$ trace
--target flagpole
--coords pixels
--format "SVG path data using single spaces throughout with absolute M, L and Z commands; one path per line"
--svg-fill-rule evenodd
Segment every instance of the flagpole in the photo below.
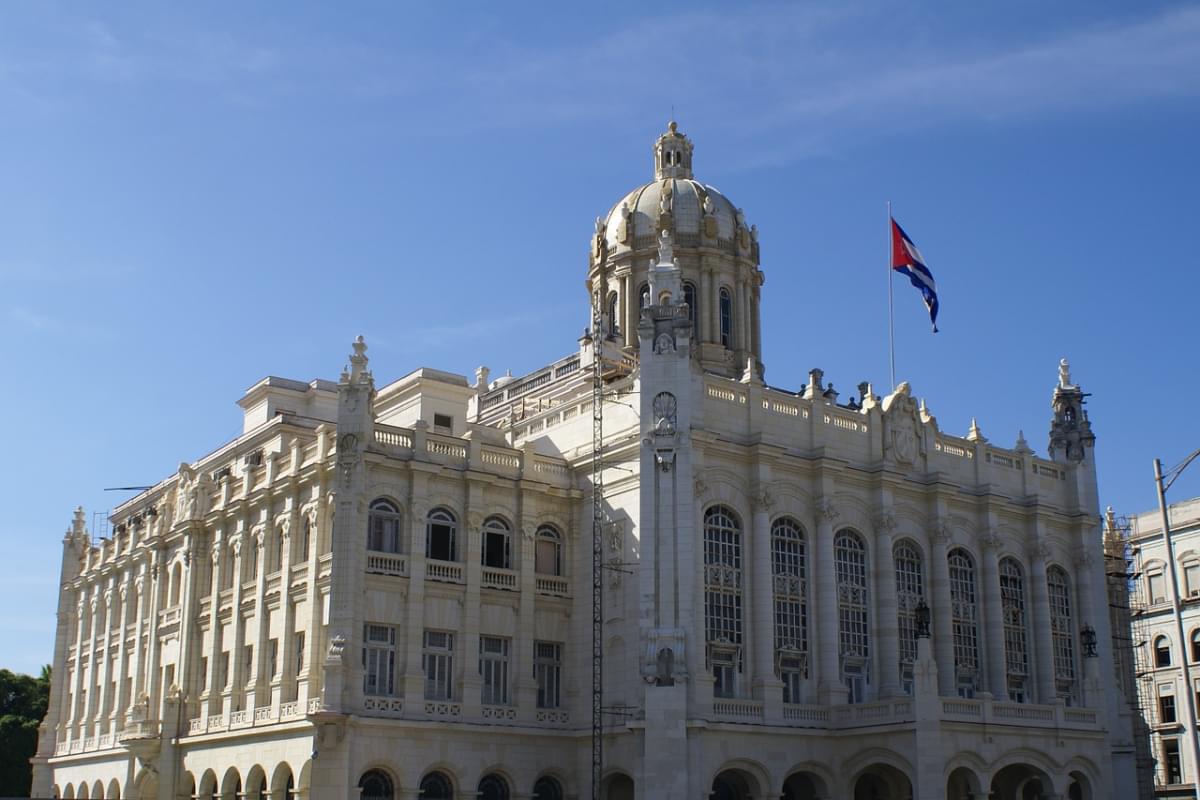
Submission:
M 896 385 L 895 370 L 894 327 L 894 296 L 892 274 L 892 253 L 893 239 L 891 203 L 889 199 L 887 203 L 887 214 L 888 218 L 887 229 L 887 258 L 886 262 L 887 268 L 888 297 L 889 319 L 889 356 L 891 385 L 889 391 L 894 390 Z

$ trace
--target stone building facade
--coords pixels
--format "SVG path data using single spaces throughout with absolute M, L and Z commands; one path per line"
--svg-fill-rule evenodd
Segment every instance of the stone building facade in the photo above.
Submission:
M 1193 705 L 1200 710 L 1200 497 L 1168 506 L 1173 556 L 1168 555 L 1159 510 L 1148 511 L 1129 518 L 1135 588 L 1132 593 L 1133 639 L 1142 712 L 1149 731 L 1150 753 L 1155 762 L 1154 779 L 1156 797 L 1195 797 L 1200 767 L 1195 758 L 1197 727 L 1194 710 L 1189 705 L 1189 686 Z M 1180 642 L 1176 614 L 1181 621 L 1186 640 Z M 1172 560 L 1175 568 L 1175 582 L 1170 575 Z
M 1132 796 L 1132 749 L 1112 668 L 1092 434 L 1080 390 L 1063 364 L 1053 393 L 1048 458 L 1037 457 L 1022 436 L 1012 449 L 992 445 L 975 424 L 965 438 L 948 434 L 906 383 L 881 396 L 865 383 L 845 401 L 817 369 L 795 390 L 765 384 L 759 309 L 763 281 L 756 230 L 726 196 L 692 177 L 693 143 L 672 124 L 654 145 L 655 179 L 624 196 L 596 225 L 586 282 L 599 322 L 567 357 L 519 378 L 464 377 L 425 368 L 377 388 L 360 338 L 338 382 L 264 379 L 242 397 L 243 434 L 114 510 L 112 537 L 93 542 L 79 511 L 64 540 L 52 699 L 35 764 L 36 791 L 71 798 L 583 798 L 591 795 L 593 365 L 600 358 L 604 384 L 603 507 L 604 798 L 754 798 L 1122 798 Z

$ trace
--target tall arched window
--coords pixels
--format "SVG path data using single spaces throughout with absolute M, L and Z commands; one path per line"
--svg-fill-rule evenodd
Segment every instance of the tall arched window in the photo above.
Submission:
M 860 536 L 848 529 L 837 532 L 834 541 L 835 573 L 838 589 L 839 651 L 843 679 L 849 690 L 848 701 L 854 703 L 866 700 L 867 662 L 869 653 L 868 624 L 867 566 L 865 545 Z
M 719 294 L 720 334 L 721 345 L 732 350 L 733 344 L 732 338 L 733 320 L 733 309 L 732 298 L 729 290 L 725 288 L 721 288 Z
M 1013 702 L 1026 702 L 1028 695 L 1027 684 L 1029 672 L 1028 665 L 1027 627 L 1023 571 L 1019 563 L 1012 557 L 1004 557 L 999 564 L 999 573 L 1004 631 L 1006 674 L 1006 684 L 1009 700 Z
M 453 785 L 445 774 L 436 771 L 426 775 L 422 780 L 419 787 L 419 794 L 422 800 L 454 800 Z
M 921 552 L 911 540 L 900 540 L 893 547 L 897 609 L 899 669 L 904 692 L 911 694 L 913 687 L 913 666 L 916 660 L 917 643 L 916 610 L 923 597 L 923 564 Z
M 616 332 L 620 326 L 618 296 L 616 292 L 610 292 L 607 301 L 607 306 L 606 310 L 608 317 L 608 333 Z
M 974 697 L 979 663 L 975 569 L 974 561 L 965 550 L 956 547 L 948 555 L 954 657 L 959 695 L 963 697 Z
M 538 528 L 536 537 L 535 554 L 535 573 L 545 575 L 558 576 L 562 575 L 562 538 L 557 529 L 549 525 L 543 525 Z
M 433 560 L 448 561 L 457 561 L 457 521 L 453 513 L 444 508 L 436 508 L 428 514 L 426 526 L 426 557 Z
M 511 529 L 505 520 L 495 515 L 486 519 L 483 525 L 482 534 L 481 563 L 486 567 L 501 569 L 511 569 L 512 561 L 512 542 Z
M 684 301 L 688 307 L 688 318 L 693 327 L 694 332 L 695 326 L 697 310 L 696 297 L 697 293 L 695 285 L 689 282 L 683 283 Z
M 720 697 L 732 697 L 735 691 L 735 675 L 740 669 L 742 629 L 741 560 L 741 531 L 738 516 L 728 507 L 717 505 L 705 510 L 704 517 L 705 600 L 705 622 L 709 664 L 715 679 L 714 694 Z
M 1074 699 L 1076 675 L 1074 639 L 1069 579 L 1064 569 L 1054 564 L 1047 571 L 1048 600 L 1050 608 L 1053 660 L 1057 695 L 1063 698 L 1069 703 Z
M 649 306 L 650 290 L 648 284 L 643 284 L 639 290 L 639 308 L 645 308 Z
M 1172 660 L 1169 640 L 1165 636 L 1161 636 L 1154 640 L 1154 665 L 1157 667 L 1170 667 Z
M 784 684 L 783 691 L 784 703 L 801 703 L 801 681 L 807 677 L 807 629 L 806 552 L 803 531 L 794 519 L 782 517 L 773 522 L 771 536 L 774 609 L 774 642 L 777 673 Z
M 369 517 L 368 550 L 383 552 L 396 553 L 400 552 L 400 518 L 399 509 L 391 501 L 381 498 L 373 501 L 369 507 Z

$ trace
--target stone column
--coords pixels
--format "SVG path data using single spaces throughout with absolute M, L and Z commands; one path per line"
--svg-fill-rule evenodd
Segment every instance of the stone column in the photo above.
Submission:
M 536 720 L 536 686 L 532 667 L 535 631 L 534 615 L 536 590 L 535 567 L 536 523 L 531 512 L 531 493 L 522 491 L 520 511 L 515 526 L 514 566 L 518 571 L 517 578 L 519 589 L 517 624 L 510 661 L 510 668 L 513 686 L 512 701 L 517 708 L 520 718 L 532 725 Z
M 251 672 L 246 688 L 246 708 L 251 709 L 266 705 L 268 694 L 266 688 L 267 678 L 264 674 L 267 662 L 266 653 L 269 637 L 269 622 L 270 618 L 265 601 L 265 587 L 268 564 L 265 547 L 268 528 L 264 525 L 255 527 L 251 544 L 257 549 L 257 570 L 255 578 L 254 600 L 255 618 L 255 642 L 252 654 Z
M 244 708 L 244 704 L 241 700 L 241 694 L 244 683 L 244 673 L 242 651 L 244 635 L 244 622 L 241 610 L 241 603 L 243 587 L 242 575 L 243 549 L 255 546 L 249 540 L 249 533 L 242 528 L 232 540 L 233 558 L 229 567 L 233 570 L 231 623 L 232 627 L 228 649 L 230 662 L 226 685 L 222 688 L 223 699 L 223 710 L 227 723 L 230 712 Z
M 874 588 L 876 616 L 874 628 L 877 633 L 879 660 L 878 696 L 882 698 L 892 697 L 900 694 L 899 671 L 898 610 L 896 593 L 893 539 L 896 523 L 894 516 L 888 507 L 877 513 L 873 521 L 875 530 Z
M 399 693 L 403 694 L 406 713 L 414 714 L 424 705 L 424 676 L 422 669 L 426 559 L 425 554 L 426 516 L 429 510 L 412 502 L 410 516 L 411 545 L 409 557 L 409 584 L 406 602 L 406 623 L 405 641 L 406 649 Z M 420 492 L 424 493 L 423 476 L 414 475 L 413 482 L 422 481 Z M 414 485 L 413 498 L 419 496 L 418 489 Z
M 814 649 L 820 654 L 817 668 L 819 702 L 829 704 L 845 703 L 848 689 L 842 683 L 840 673 L 840 651 L 837 584 L 834 551 L 834 526 L 839 515 L 837 508 L 829 498 L 822 498 L 817 504 L 816 567 L 816 595 L 815 610 L 818 622 L 817 628 L 818 638 Z
M 125 574 L 118 587 L 119 596 L 118 627 L 117 640 L 118 644 L 117 661 L 115 669 L 117 684 L 110 717 L 112 723 L 111 728 L 115 733 L 122 728 L 127 699 L 124 694 L 124 688 L 128 670 L 126 640 L 126 629 L 128 617 L 129 595 L 131 588 L 129 578 Z
M 751 334 L 752 344 L 751 348 L 757 361 L 762 361 L 760 308 L 761 294 L 756 280 L 752 279 L 750 293 L 749 292 Z
M 957 675 L 954 662 L 953 641 L 953 630 L 949 579 L 948 556 L 949 530 L 943 522 L 938 522 L 931 536 L 931 571 L 933 647 L 938 676 L 938 687 L 940 696 L 955 696 L 957 692 Z
M 111 584 L 103 592 L 103 602 L 105 627 L 101 642 L 101 660 L 99 665 L 98 694 L 96 711 L 97 717 L 97 729 L 100 734 L 111 732 L 108 725 L 109 719 L 109 712 L 112 707 L 112 693 L 110 689 L 110 648 L 112 641 L 113 617 L 114 612 L 113 593 L 113 588 Z
M 301 694 L 300 699 L 306 703 L 319 695 L 322 677 L 319 658 L 324 649 L 323 599 L 317 587 L 320 558 L 326 538 L 325 531 L 332 525 L 329 517 L 333 512 L 327 507 L 325 483 L 322 479 L 315 505 L 307 512 L 312 523 L 309 553 L 306 597 L 309 616 L 305 647 L 305 661 L 300 680 Z M 410 594 L 413 587 L 410 582 Z
M 223 687 L 218 686 L 219 672 L 223 640 L 220 619 L 220 598 L 226 559 L 222 557 L 226 549 L 219 540 L 212 545 L 211 554 L 212 571 L 211 578 L 211 596 L 209 621 L 210 637 L 205 691 L 201 693 L 201 715 L 207 717 L 214 714 L 215 708 L 219 703 L 220 694 Z
M 84 644 L 82 635 L 84 615 L 87 611 L 87 602 L 85 593 L 80 591 L 75 606 L 75 639 L 74 648 L 75 654 L 73 671 L 71 677 L 71 706 L 67 711 L 65 717 L 70 733 L 70 738 L 74 739 L 82 735 L 79 730 L 78 725 L 81 718 L 80 707 L 80 693 L 83 679 L 82 658 L 84 650 Z
M 749 349 L 746 338 L 745 292 L 745 281 L 741 278 L 739 269 L 739 275 L 736 281 L 734 300 L 734 316 L 733 349 L 744 351 Z
M 1092 553 L 1087 550 L 1080 550 L 1075 559 L 1075 594 L 1078 605 L 1078 612 L 1073 620 L 1074 624 L 1073 637 L 1087 625 L 1091 625 L 1093 630 L 1097 630 L 1096 622 L 1097 616 L 1094 608 L 1091 572 L 1094 561 Z M 1082 680 L 1081 705 L 1092 707 L 1101 707 L 1100 697 L 1096 696 L 1099 691 L 1098 657 L 1089 657 L 1085 655 L 1080 640 L 1076 638 L 1081 666 Z M 1182 658 L 1191 658 L 1190 649 L 1184 642 L 1180 652 Z M 1186 687 L 1182 690 L 1195 692 L 1195 687 Z M 1187 705 L 1184 701 L 1182 711 L 1186 714 Z
M 702 343 L 713 342 L 713 327 L 711 295 L 713 291 L 712 268 L 702 262 L 701 269 L 699 293 L 696 299 L 697 304 L 696 315 L 698 321 L 697 342 Z
M 1034 645 L 1034 670 L 1037 689 L 1037 702 L 1045 704 L 1052 703 L 1056 696 L 1051 627 L 1048 594 L 1046 561 L 1049 555 L 1049 548 L 1039 540 L 1032 547 L 1031 573 L 1032 617 L 1033 623 L 1031 632 Z
M 634 295 L 635 288 L 633 284 L 632 267 L 629 272 L 622 277 L 621 282 L 622 288 L 620 302 L 620 307 L 623 311 L 623 318 L 621 322 L 621 330 L 624 346 L 630 347 L 636 344 L 638 315 L 637 308 L 637 299 Z
M 284 689 L 290 683 L 295 672 L 295 606 L 290 597 L 292 550 L 291 531 L 295 530 L 300 533 L 301 521 L 293 498 L 291 508 L 285 517 L 276 521 L 279 536 L 284 540 L 281 550 L 282 558 L 280 566 L 280 606 L 283 614 L 282 629 L 279 633 L 280 650 L 277 674 L 270 676 L 271 694 L 270 705 L 277 709 L 286 697 L 290 697 L 290 689 Z
M 144 690 L 145 682 L 146 640 L 148 625 L 147 614 L 148 606 L 146 598 L 146 592 L 150 587 L 145 564 L 143 564 L 134 583 L 137 594 L 134 653 L 133 654 L 134 670 L 132 690 L 129 700 L 130 705 L 137 703 Z
M 486 507 L 482 495 L 482 486 L 468 481 L 462 546 L 465 560 L 464 571 L 466 586 L 463 608 L 461 635 L 454 648 L 454 659 L 461 692 L 455 699 L 462 701 L 464 720 L 478 719 L 481 713 L 481 678 L 478 672 L 479 654 L 482 539 L 481 535 L 484 513 L 478 510 Z
M 163 550 L 157 546 L 150 552 L 150 607 L 148 615 L 148 635 L 145 679 L 148 684 L 148 690 L 145 682 L 143 690 L 149 697 L 151 714 L 160 719 L 159 711 L 162 694 L 158 676 L 161 653 L 161 648 L 158 636 L 158 617 L 160 609 L 160 598 L 166 570 L 163 565 Z
M 980 541 L 982 548 L 982 588 L 986 675 L 986 689 L 996 700 L 1006 700 L 1008 696 L 1003 612 L 999 572 L 999 558 L 1000 538 L 994 531 L 988 531 Z
M 773 578 L 771 558 L 771 539 L 770 510 L 774 501 L 769 491 L 762 487 L 751 497 L 753 510 L 749 562 L 751 569 L 747 571 L 750 579 L 742 583 L 749 586 L 751 593 L 751 609 L 748 630 L 753 648 L 753 683 L 755 697 L 766 700 L 766 692 L 769 686 L 779 683 L 774 671 L 774 641 Z M 778 706 L 782 697 L 778 697 L 773 705 Z
M 709 274 L 711 275 L 711 286 L 708 299 L 710 306 L 710 313 L 711 327 L 710 332 L 713 343 L 721 344 L 721 329 L 720 298 L 721 284 L 720 279 L 715 270 L 711 270 Z
M 99 668 L 96 655 L 99 626 L 100 611 L 103 607 L 100 592 L 100 584 L 94 583 L 90 595 L 90 606 L 88 610 L 90 614 L 89 634 L 86 646 L 88 657 L 88 668 L 84 679 L 86 691 L 86 699 L 82 711 L 83 728 L 85 737 L 94 733 L 94 724 L 97 711 L 97 695 L 96 678 Z

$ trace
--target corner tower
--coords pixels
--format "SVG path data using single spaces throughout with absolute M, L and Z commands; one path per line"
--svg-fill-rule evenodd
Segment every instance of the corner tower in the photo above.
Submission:
M 598 217 L 590 254 L 587 284 L 591 301 L 600 304 L 616 337 L 627 351 L 637 351 L 640 309 L 659 301 L 650 295 L 650 275 L 664 231 L 669 233 L 679 271 L 682 298 L 692 330 L 690 354 L 703 369 L 732 377 L 740 377 L 750 357 L 761 377 L 760 290 L 764 280 L 760 269 L 757 229 L 747 223 L 745 213 L 715 188 L 693 178 L 693 143 L 672 121 L 654 144 L 654 179 L 624 195 L 604 217 Z

